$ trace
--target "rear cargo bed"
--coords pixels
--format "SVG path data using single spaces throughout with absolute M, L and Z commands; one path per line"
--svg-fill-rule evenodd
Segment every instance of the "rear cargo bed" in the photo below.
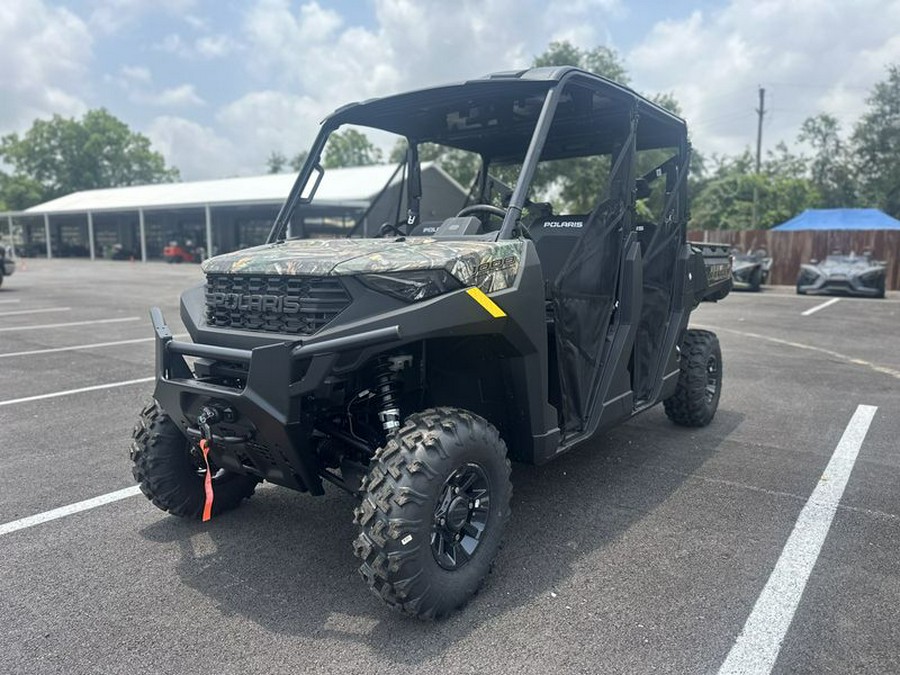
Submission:
M 689 242 L 694 256 L 693 285 L 696 302 L 721 300 L 728 295 L 732 288 L 732 259 L 729 245 L 725 244 L 698 242 Z

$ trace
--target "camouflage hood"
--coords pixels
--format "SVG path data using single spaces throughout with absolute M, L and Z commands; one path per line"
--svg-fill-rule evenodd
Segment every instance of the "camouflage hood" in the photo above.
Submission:
M 203 263 L 202 269 L 207 274 L 285 275 L 294 276 L 339 276 L 432 269 L 445 269 L 465 285 L 476 285 L 486 292 L 501 290 L 510 286 L 517 275 L 524 242 L 517 240 L 494 242 L 478 240 L 468 241 L 450 241 L 424 237 L 411 237 L 397 240 L 375 239 L 291 240 L 256 247 L 214 257 Z

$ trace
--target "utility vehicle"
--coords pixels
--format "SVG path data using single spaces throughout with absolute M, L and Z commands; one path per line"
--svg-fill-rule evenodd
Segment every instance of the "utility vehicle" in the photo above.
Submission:
M 687 328 L 690 313 L 703 300 L 725 297 L 732 283 L 729 247 L 686 242 L 689 145 L 684 121 L 621 85 L 568 66 L 499 73 L 480 79 L 346 105 L 327 118 L 264 245 L 215 257 L 203 263 L 206 281 L 182 294 L 180 315 L 193 341 L 176 341 L 158 308 L 150 311 L 156 334 L 156 399 L 142 411 L 131 449 L 134 476 L 152 503 L 178 516 L 204 519 L 237 506 L 263 480 L 320 496 L 326 481 L 357 496 L 355 553 L 367 585 L 388 604 L 417 617 L 440 617 L 463 605 L 479 587 L 495 558 L 510 511 L 510 461 L 544 463 L 662 401 L 675 424 L 707 426 L 717 410 L 723 365 L 716 335 Z M 330 136 L 343 125 L 358 125 L 399 135 L 408 149 L 393 183 L 398 207 L 382 225 L 365 212 L 343 239 L 293 240 L 287 230 L 313 211 L 325 172 L 320 161 Z M 464 169 L 473 157 L 478 168 L 465 200 L 433 199 L 419 169 L 425 157 Z

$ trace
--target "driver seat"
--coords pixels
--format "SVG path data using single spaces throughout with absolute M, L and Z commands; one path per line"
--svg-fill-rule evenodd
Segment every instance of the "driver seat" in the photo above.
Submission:
M 583 229 L 589 217 L 589 213 L 585 215 L 558 215 L 537 220 L 530 225 L 529 232 L 540 260 L 545 283 L 545 293 L 549 300 L 551 286 L 557 279 L 570 255 L 580 240 Z

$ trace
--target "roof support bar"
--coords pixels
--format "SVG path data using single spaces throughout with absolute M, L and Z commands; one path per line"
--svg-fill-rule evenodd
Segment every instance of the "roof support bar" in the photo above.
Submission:
M 206 245 L 206 260 L 213 256 L 213 235 L 212 226 L 211 209 L 208 203 L 204 206 L 205 214 L 205 223 Z
M 9 239 L 9 245 L 12 246 L 14 245 L 14 232 L 13 219 L 11 214 L 7 214 L 8 229 Z
M 146 237 L 144 209 L 138 209 L 139 219 L 139 234 L 140 240 L 141 262 L 147 262 Z
M 96 259 L 95 248 L 94 233 L 92 212 L 88 211 L 87 214 L 87 228 L 89 245 L 90 257 L 92 261 Z
M 52 258 L 51 245 L 51 237 L 49 220 L 49 216 L 46 212 L 43 216 L 44 222 L 45 237 L 46 249 L 46 256 L 49 260 Z

